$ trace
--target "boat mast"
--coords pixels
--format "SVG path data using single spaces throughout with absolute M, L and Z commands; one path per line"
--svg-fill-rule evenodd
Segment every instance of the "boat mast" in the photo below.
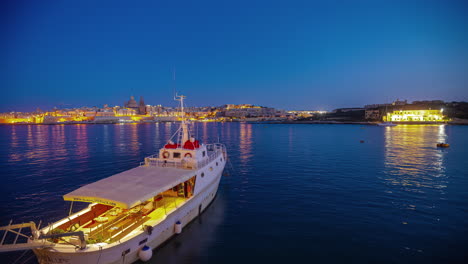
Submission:
M 184 105 L 184 99 L 187 97 L 183 95 L 175 95 L 175 100 L 180 101 L 181 115 L 181 127 L 182 139 L 180 143 L 181 145 L 185 143 L 189 138 L 187 123 L 185 116 Z

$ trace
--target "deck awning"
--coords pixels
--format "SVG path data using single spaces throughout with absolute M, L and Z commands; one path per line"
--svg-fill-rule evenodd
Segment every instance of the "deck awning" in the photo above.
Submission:
M 74 201 L 96 203 L 120 207 L 127 209 L 137 205 L 155 196 L 160 193 L 169 189 L 195 176 L 193 171 L 175 168 L 169 168 L 150 166 L 140 166 L 84 186 L 69 193 L 63 196 L 64 200 L 69 201 Z

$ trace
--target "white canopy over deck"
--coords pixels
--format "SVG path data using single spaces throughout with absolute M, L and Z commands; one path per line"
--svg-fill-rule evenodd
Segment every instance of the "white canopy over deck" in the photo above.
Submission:
M 109 177 L 93 183 L 86 185 L 63 196 L 64 200 L 69 201 L 74 201 L 96 203 L 120 207 L 126 209 L 133 207 L 155 196 L 160 193 L 169 189 L 189 179 L 194 176 L 194 171 L 182 169 L 150 166 L 140 166 Z

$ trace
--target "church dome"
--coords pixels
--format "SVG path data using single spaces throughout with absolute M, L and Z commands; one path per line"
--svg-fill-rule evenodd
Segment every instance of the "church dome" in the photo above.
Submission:
M 125 104 L 126 107 L 131 108 L 137 108 L 138 106 L 138 105 L 135 99 L 134 100 L 134 96 L 131 96 L 129 101 Z

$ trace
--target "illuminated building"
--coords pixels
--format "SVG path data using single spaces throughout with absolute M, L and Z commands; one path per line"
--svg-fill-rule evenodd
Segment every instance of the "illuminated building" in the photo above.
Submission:
M 137 114 L 137 110 L 129 108 L 122 108 L 124 109 L 119 109 L 116 113 L 115 115 L 118 116 L 133 116 Z
M 397 110 L 387 114 L 383 119 L 384 121 L 401 122 L 441 122 L 448 121 L 446 117 L 442 113 L 443 109 L 439 110 Z

